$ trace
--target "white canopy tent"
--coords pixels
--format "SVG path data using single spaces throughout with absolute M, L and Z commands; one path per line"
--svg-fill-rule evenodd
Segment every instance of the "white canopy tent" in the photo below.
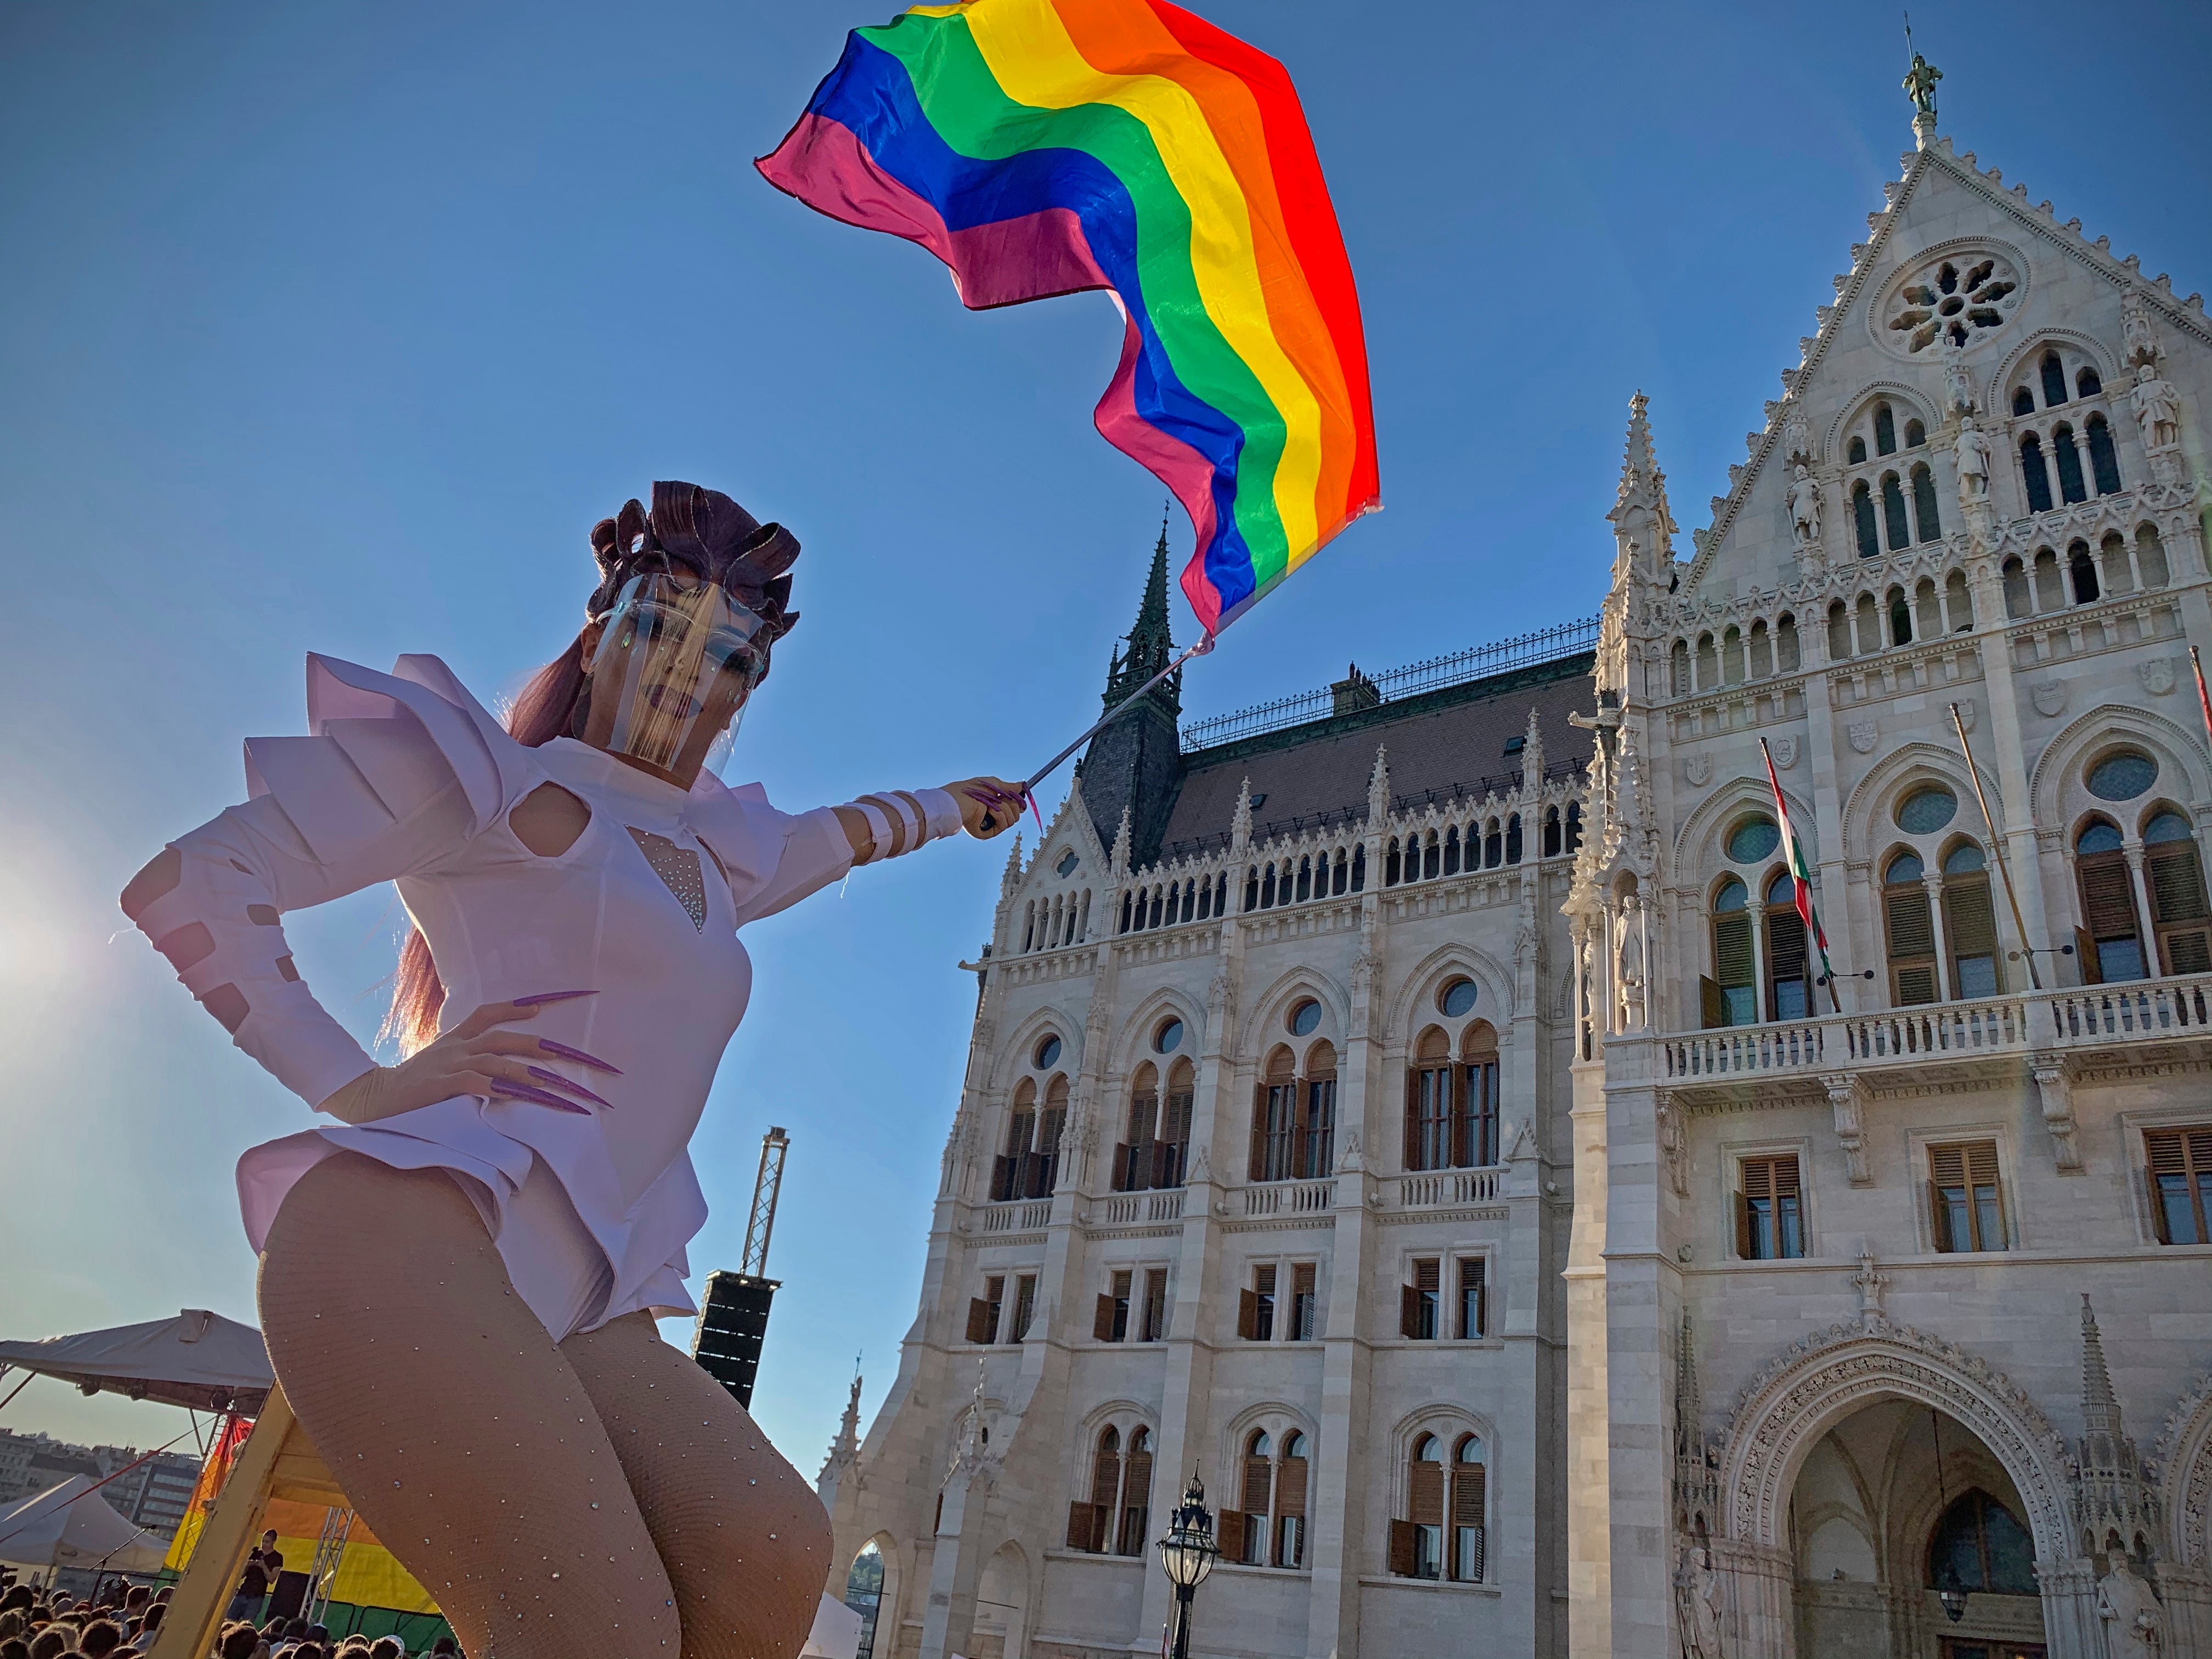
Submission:
M 191 1409 L 258 1414 L 275 1379 L 259 1331 L 206 1310 L 185 1310 L 172 1319 L 41 1340 L 0 1341 L 0 1376 L 15 1368 L 73 1382 L 87 1394 L 110 1391 Z
M 0 1516 L 0 1562 L 34 1569 L 82 1568 L 138 1574 L 157 1573 L 162 1565 L 167 1547 L 165 1540 L 127 1520 L 95 1489 L 89 1477 L 78 1474 Z

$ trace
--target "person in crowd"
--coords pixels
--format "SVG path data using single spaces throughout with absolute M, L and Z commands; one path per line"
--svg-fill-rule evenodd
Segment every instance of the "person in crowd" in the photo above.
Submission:
M 239 1621 L 228 1626 L 221 1637 L 218 1648 L 218 1659 L 252 1659 L 262 1641 L 261 1633 L 251 1622 Z
M 125 887 L 122 906 L 237 1044 L 332 1122 L 248 1150 L 237 1170 L 270 1358 L 293 1408 L 362 1518 L 435 1599 L 471 1650 L 507 1659 L 584 1659 L 667 1650 L 793 1659 L 817 1613 L 831 1538 L 819 1500 L 732 1399 L 655 1330 L 655 1316 L 691 1313 L 684 1249 L 707 1215 L 687 1146 L 750 993 L 752 969 L 738 933 L 871 862 L 962 831 L 988 838 L 1016 822 L 1023 787 L 987 776 L 787 815 L 754 783 L 729 789 L 708 769 L 797 618 L 787 605 L 798 541 L 714 490 L 664 481 L 591 532 L 598 580 L 580 634 L 496 720 L 435 657 L 403 656 L 392 674 L 311 656 L 308 737 L 248 744 L 255 797 L 163 849 Z M 390 1025 L 404 1058 L 382 1066 L 313 998 L 286 945 L 281 915 L 393 880 L 416 926 L 402 951 Z M 497 1421 L 570 1423 L 560 1436 L 511 1434 Z M 598 1509 L 574 1501 L 597 1476 Z
M 283 1570 L 283 1558 L 276 1547 L 276 1534 L 273 1528 L 264 1532 L 259 1547 L 248 1552 L 240 1578 L 226 1614 L 231 1620 L 257 1620 L 277 1573 Z
M 36 1636 L 30 1644 L 30 1659 L 56 1659 L 70 1648 L 75 1632 L 73 1627 L 49 1622 Z
M 123 1644 L 125 1638 L 122 1626 L 109 1618 L 96 1618 L 87 1623 L 78 1637 L 76 1649 L 87 1659 L 106 1659 Z
M 369 1659 L 404 1659 L 404 1649 L 396 1637 L 387 1634 L 369 1645 Z
M 450 1634 L 442 1634 L 434 1639 L 431 1650 L 434 1659 L 454 1659 L 459 1653 L 458 1641 Z
M 31 1650 L 29 1644 L 18 1634 L 0 1638 L 0 1659 L 30 1659 Z

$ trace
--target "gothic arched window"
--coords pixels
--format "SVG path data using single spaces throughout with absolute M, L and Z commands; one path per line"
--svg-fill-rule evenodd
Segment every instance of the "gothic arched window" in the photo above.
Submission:
M 1861 558 L 1876 558 L 1881 555 L 1877 523 L 1871 492 L 1865 481 L 1862 480 L 1852 486 L 1851 499 L 1856 549 Z
M 2136 567 L 2143 588 L 2165 587 L 2170 578 L 2168 562 L 2159 532 L 2152 525 L 2145 524 L 2138 526 L 2136 532 Z
M 1922 422 L 1916 418 L 1907 421 L 1905 436 L 1905 444 L 1907 448 L 1918 447 L 1925 442 L 1925 430 Z
M 1102 1430 L 1095 1444 L 1093 1475 L 1089 1502 L 1071 1504 L 1068 1546 L 1071 1549 L 1096 1553 L 1105 1553 L 1109 1534 L 1109 1522 L 1118 1506 L 1121 1473 L 1121 1439 L 1119 1430 L 1110 1424 Z
M 1961 841 L 1947 853 L 1942 862 L 1942 896 L 1951 963 L 1952 994 L 1963 999 L 1996 995 L 2002 987 L 1995 915 L 1984 849 L 1970 841 Z
M 2144 825 L 2145 877 L 2163 969 L 2169 975 L 2212 971 L 2212 913 L 2208 911 L 2200 856 L 2187 819 L 2172 810 L 2160 810 Z
M 1454 1077 L 1449 1038 L 1440 1028 L 1429 1027 L 1421 1033 L 1407 1076 L 1404 1153 L 1405 1168 L 1411 1172 L 1449 1168 L 1451 1158 L 1451 1112 Z
M 2031 431 L 2021 439 L 2020 447 L 2021 464 L 2029 511 L 2039 513 L 2050 510 L 2053 505 L 2049 476 L 2039 437 Z
M 1876 454 L 1885 456 L 1895 453 L 1897 447 L 1894 418 L 1890 406 L 1886 403 L 1876 405 L 1874 423 Z
M 2076 372 L 2075 381 L 2077 395 L 2085 398 L 2100 393 L 2102 390 L 2100 376 L 2095 368 L 2086 365 Z
M 1003 1152 L 994 1161 L 991 1195 L 993 1201 L 1006 1201 L 1019 1197 L 1024 1166 L 1032 1153 L 1036 1122 L 1036 1085 L 1033 1079 L 1024 1077 L 1015 1088 Z
M 1907 850 L 1893 857 L 1884 871 L 1883 906 L 1893 1005 L 1899 1007 L 1938 1001 L 1934 926 L 1923 860 Z
M 2045 352 L 2040 366 L 2041 387 L 2045 407 L 2054 407 L 2068 402 L 2068 393 L 2063 364 L 2057 352 L 2052 350 Z
M 1302 1432 L 1291 1430 L 1284 1437 L 1282 1455 L 1277 1468 L 1274 1498 L 1274 1566 L 1296 1569 L 1304 1565 L 1304 1552 L 1309 1466 L 1308 1437 Z
M 1507 865 L 1517 865 L 1522 858 L 1522 831 L 1521 816 L 1516 812 L 1508 817 L 1504 837 L 1504 856 Z
M 1704 1024 L 1709 1027 L 1752 1024 L 1755 1020 L 1753 948 L 1747 891 L 1742 880 L 1729 876 L 1715 892 L 1711 925 L 1713 971 L 1703 991 Z
M 2146 976 L 2146 957 L 2140 935 L 2132 878 L 2124 851 L 2124 839 L 2117 824 L 2100 817 L 2087 823 L 2077 835 L 2075 848 L 2082 925 L 2088 948 L 2082 951 L 2084 976 L 2098 983 L 2139 980 Z
M 2016 416 L 2030 415 L 2035 411 L 2034 396 L 2027 386 L 2023 385 L 2015 390 L 2012 400 L 2012 414 Z
M 1794 879 L 1787 871 L 1776 874 L 1767 886 L 1764 917 L 1770 1019 L 1795 1019 L 1807 1018 L 1812 1000 L 1812 977 L 1806 927 L 1796 911 Z
M 1542 830 L 1542 857 L 1556 857 L 1561 850 L 1561 825 L 1559 811 L 1556 805 L 1547 808 Z
M 1689 696 L 1692 691 L 1689 646 L 1686 641 L 1677 639 L 1670 649 L 1670 667 L 1669 696 L 1676 697 Z
M 1885 472 L 1880 482 L 1888 550 L 1902 550 L 1912 543 L 1900 481 L 1897 473 Z
M 1149 1549 L 1149 1493 L 1153 1462 L 1151 1431 L 1141 1425 L 1132 1429 L 1122 1467 L 1115 1553 L 1124 1557 L 1142 1557 Z
M 1498 820 L 1492 818 L 1488 823 L 1486 830 L 1484 843 L 1484 868 L 1498 868 L 1504 859 L 1504 842 L 1502 830 Z
M 1255 1182 L 1290 1180 L 1296 1175 L 1293 1160 L 1297 1138 L 1298 1090 L 1293 1054 L 1287 1046 L 1279 1045 L 1268 1056 L 1256 1090 L 1252 1126 L 1249 1178 Z
M 1940 540 L 1942 534 L 1937 496 L 1931 471 L 1925 463 L 1915 465 L 1911 471 L 1912 497 L 1919 542 L 1923 544 Z
M 1926 1556 L 1926 1582 L 1929 1588 L 2032 1596 L 2040 1594 L 2033 1568 L 2033 1543 L 2025 1527 L 2002 1503 L 1978 1488 L 1961 1496 L 1940 1517 L 1930 1537 Z
M 1438 1580 L 1443 1575 L 1446 1499 L 1443 1443 L 1434 1434 L 1423 1433 L 1414 1441 L 1408 1457 L 1406 1486 L 1407 1518 L 1392 1522 L 1389 1554 L 1394 1575 Z
M 1486 1470 L 1483 1443 L 1478 1435 L 1462 1434 L 1455 1447 L 1451 1468 L 1449 1577 L 1456 1582 L 1480 1583 L 1484 1579 L 1486 1559 Z
M 2100 495 L 2117 492 L 2122 488 L 2116 452 L 2109 425 L 2102 414 L 2092 414 L 2086 424 L 2086 434 L 2096 493 Z
M 1153 1188 L 1159 1110 L 1159 1082 L 1157 1066 L 1148 1060 L 1139 1065 L 1132 1079 L 1126 1121 L 1126 1139 L 1115 1148 L 1113 1188 L 1121 1192 L 1141 1191 Z
M 2052 435 L 2052 450 L 2059 480 L 2061 498 L 2067 503 L 2078 503 L 2087 498 L 2081 458 L 2071 426 L 2062 423 L 2054 429 Z
M 1255 1431 L 1248 1437 L 1241 1462 L 1240 1510 L 1229 1529 L 1242 1531 L 1239 1538 L 1224 1537 L 1222 1541 L 1225 1554 L 1233 1552 L 1234 1559 L 1245 1565 L 1265 1565 L 1272 1504 L 1273 1468 L 1270 1437 L 1263 1431 Z
M 1847 447 L 1847 464 L 1855 465 L 1863 463 L 1867 459 L 1866 441 L 1863 435 L 1854 434 L 1849 441 Z
M 1582 844 L 1582 815 L 1578 802 L 1570 802 L 1566 809 L 1565 852 L 1571 854 L 1577 852 Z
M 1323 1180 L 1334 1172 L 1337 1087 L 1337 1063 L 1334 1046 L 1324 1040 L 1314 1045 L 1305 1058 L 1299 1116 L 1294 1128 L 1292 1155 L 1293 1173 L 1301 1179 Z
M 2095 565 L 2085 542 L 2076 541 L 2070 545 L 2068 556 L 2068 568 L 2073 601 L 2076 604 L 2094 603 L 2100 596 L 2100 584 Z
M 1455 1167 L 1482 1168 L 1499 1162 L 1498 1045 L 1495 1030 L 1486 1021 L 1476 1020 L 1463 1035 L 1452 1120 L 1451 1162 Z

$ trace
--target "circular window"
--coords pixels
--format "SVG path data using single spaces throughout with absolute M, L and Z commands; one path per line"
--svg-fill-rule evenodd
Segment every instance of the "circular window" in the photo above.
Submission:
M 1896 809 L 1895 819 L 1899 828 L 1910 834 L 1923 835 L 1938 831 L 1950 823 L 1957 812 L 1957 798 L 1946 787 L 1932 785 L 1915 790 L 1902 799 Z
M 1299 1002 L 1291 1009 L 1288 1019 L 1288 1028 L 1295 1036 L 1309 1036 L 1316 1030 L 1321 1021 L 1322 1011 L 1320 1004 L 1316 1000 L 1307 999 Z
M 1156 1051 L 1163 1054 L 1171 1053 L 1177 1048 L 1183 1037 L 1184 1029 L 1182 1020 L 1171 1018 L 1162 1024 L 1155 1034 L 1154 1045 Z
M 1478 988 L 1474 981 L 1466 976 L 1450 980 L 1442 989 L 1437 1000 L 1439 1009 L 1446 1017 L 1458 1018 L 1474 1009 L 1478 998 Z
M 1057 1063 L 1062 1052 L 1061 1040 L 1056 1036 L 1047 1036 L 1035 1050 L 1034 1063 L 1037 1069 L 1049 1068 Z
M 1952 252 L 1931 258 L 1893 280 L 1882 301 L 1869 315 L 1875 337 L 1890 349 L 1909 358 L 1931 353 L 1943 343 L 1963 349 L 2002 327 L 2015 312 L 2024 296 L 2025 285 L 2008 258 L 1992 249 Z
M 1772 819 L 1763 815 L 1741 819 L 1729 833 L 1726 850 L 1730 860 L 1741 863 L 1753 862 L 1766 857 L 1779 843 L 1779 829 Z
M 2154 759 L 2138 750 L 2122 750 L 2105 757 L 2088 770 L 2086 781 L 2091 793 L 2109 802 L 2131 799 L 2148 790 L 2159 777 L 2159 766 Z
M 1064 878 L 1072 874 L 1079 866 L 1078 855 L 1071 849 L 1065 853 L 1055 866 L 1057 874 Z

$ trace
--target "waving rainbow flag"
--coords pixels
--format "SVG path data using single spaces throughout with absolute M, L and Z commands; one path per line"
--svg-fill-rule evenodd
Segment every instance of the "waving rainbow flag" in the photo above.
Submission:
M 1182 586 L 1209 636 L 1224 627 L 1352 520 L 1380 505 L 1364 343 L 1350 265 L 1296 90 L 1280 64 L 1165 0 L 970 0 L 966 4 L 917 6 L 884 27 L 858 29 L 780 148 L 756 164 L 769 181 L 827 216 L 921 243 L 951 268 L 963 304 L 979 309 L 1097 288 L 1114 293 L 1127 320 L 1121 362 L 1094 415 L 1101 435 L 1160 477 L 1190 514 L 1197 541 Z

